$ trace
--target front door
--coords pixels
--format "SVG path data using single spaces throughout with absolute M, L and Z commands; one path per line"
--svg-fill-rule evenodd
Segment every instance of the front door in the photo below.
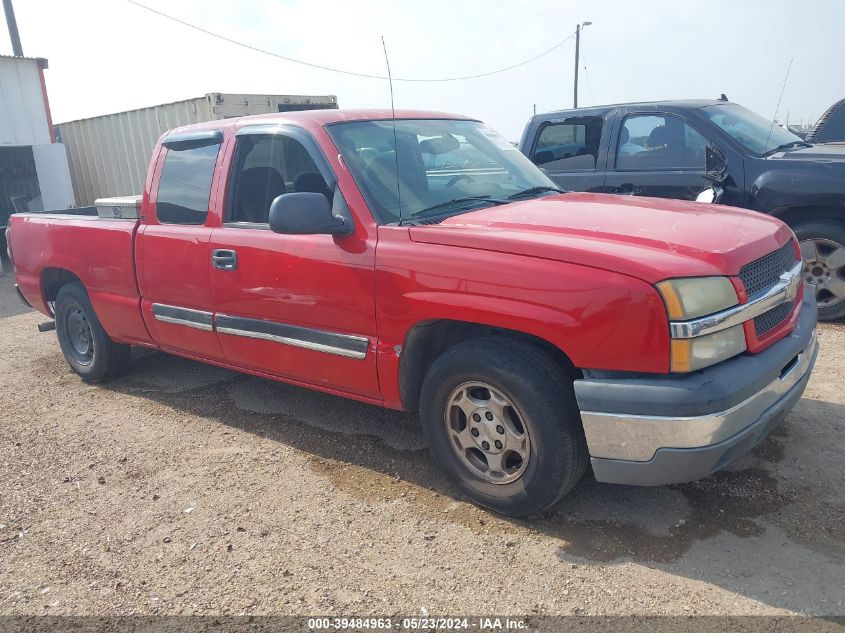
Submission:
M 701 133 L 684 120 L 674 115 L 662 113 L 632 113 L 624 117 L 615 135 L 604 185 L 607 193 L 694 200 L 698 194 L 712 184 L 705 176 L 705 152 L 708 142 Z
M 276 128 L 272 133 L 258 127 L 239 132 L 233 157 L 223 226 L 212 231 L 210 247 L 216 328 L 222 350 L 230 363 L 313 385 L 328 387 L 370 397 L 378 397 L 375 351 L 374 268 L 374 243 L 359 231 L 348 237 L 325 235 L 281 235 L 268 230 L 269 209 L 274 198 L 285 193 L 312 192 L 325 194 L 333 203 L 336 213 L 344 213 L 342 196 L 336 189 L 334 176 L 314 140 L 299 128 Z

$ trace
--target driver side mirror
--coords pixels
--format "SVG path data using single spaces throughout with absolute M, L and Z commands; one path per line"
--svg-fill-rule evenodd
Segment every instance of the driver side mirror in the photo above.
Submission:
M 281 234 L 328 234 L 338 236 L 348 236 L 353 232 L 354 227 L 351 221 L 333 214 L 331 205 L 325 194 L 309 192 L 286 193 L 276 197 L 272 202 L 269 213 L 269 224 L 272 231 Z
M 727 176 L 727 160 L 723 152 L 717 147 L 713 145 L 708 145 L 705 151 L 705 177 L 717 183 L 723 182 Z

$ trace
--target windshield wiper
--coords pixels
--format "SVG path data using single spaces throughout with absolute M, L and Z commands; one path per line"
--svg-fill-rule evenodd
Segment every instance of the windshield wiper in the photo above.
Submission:
M 772 149 L 767 151 L 762 154 L 765 157 L 769 156 L 779 151 L 785 150 L 798 145 L 802 145 L 806 147 L 812 147 L 812 144 L 801 140 L 795 140 L 780 145 Z
M 479 201 L 485 202 L 496 205 L 507 204 L 506 200 L 495 199 L 488 195 L 481 196 L 469 196 L 452 199 L 423 209 L 411 215 L 411 219 L 430 217 L 440 215 L 444 213 L 446 209 L 453 207 L 466 202 Z
M 566 193 L 566 192 L 556 187 L 544 186 L 535 186 L 513 194 L 507 197 L 508 200 L 513 200 L 541 193 L 547 192 Z

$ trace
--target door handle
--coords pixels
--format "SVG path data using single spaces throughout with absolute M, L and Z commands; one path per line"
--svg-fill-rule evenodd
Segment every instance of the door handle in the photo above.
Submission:
M 238 264 L 236 251 L 225 249 L 216 249 L 212 251 L 211 258 L 213 266 L 219 270 L 228 271 L 235 270 Z

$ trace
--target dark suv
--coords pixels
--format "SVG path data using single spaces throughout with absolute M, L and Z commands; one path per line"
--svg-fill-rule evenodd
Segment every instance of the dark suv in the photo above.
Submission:
M 693 200 L 713 182 L 713 174 L 706 171 L 707 154 L 718 154 L 725 166 L 720 176 L 722 195 L 718 202 L 776 215 L 792 227 L 800 241 L 805 261 L 804 278 L 816 285 L 821 320 L 845 318 L 845 144 L 813 145 L 741 106 L 724 100 L 692 100 L 612 105 L 554 112 L 535 116 L 527 123 L 519 148 L 563 189 Z

